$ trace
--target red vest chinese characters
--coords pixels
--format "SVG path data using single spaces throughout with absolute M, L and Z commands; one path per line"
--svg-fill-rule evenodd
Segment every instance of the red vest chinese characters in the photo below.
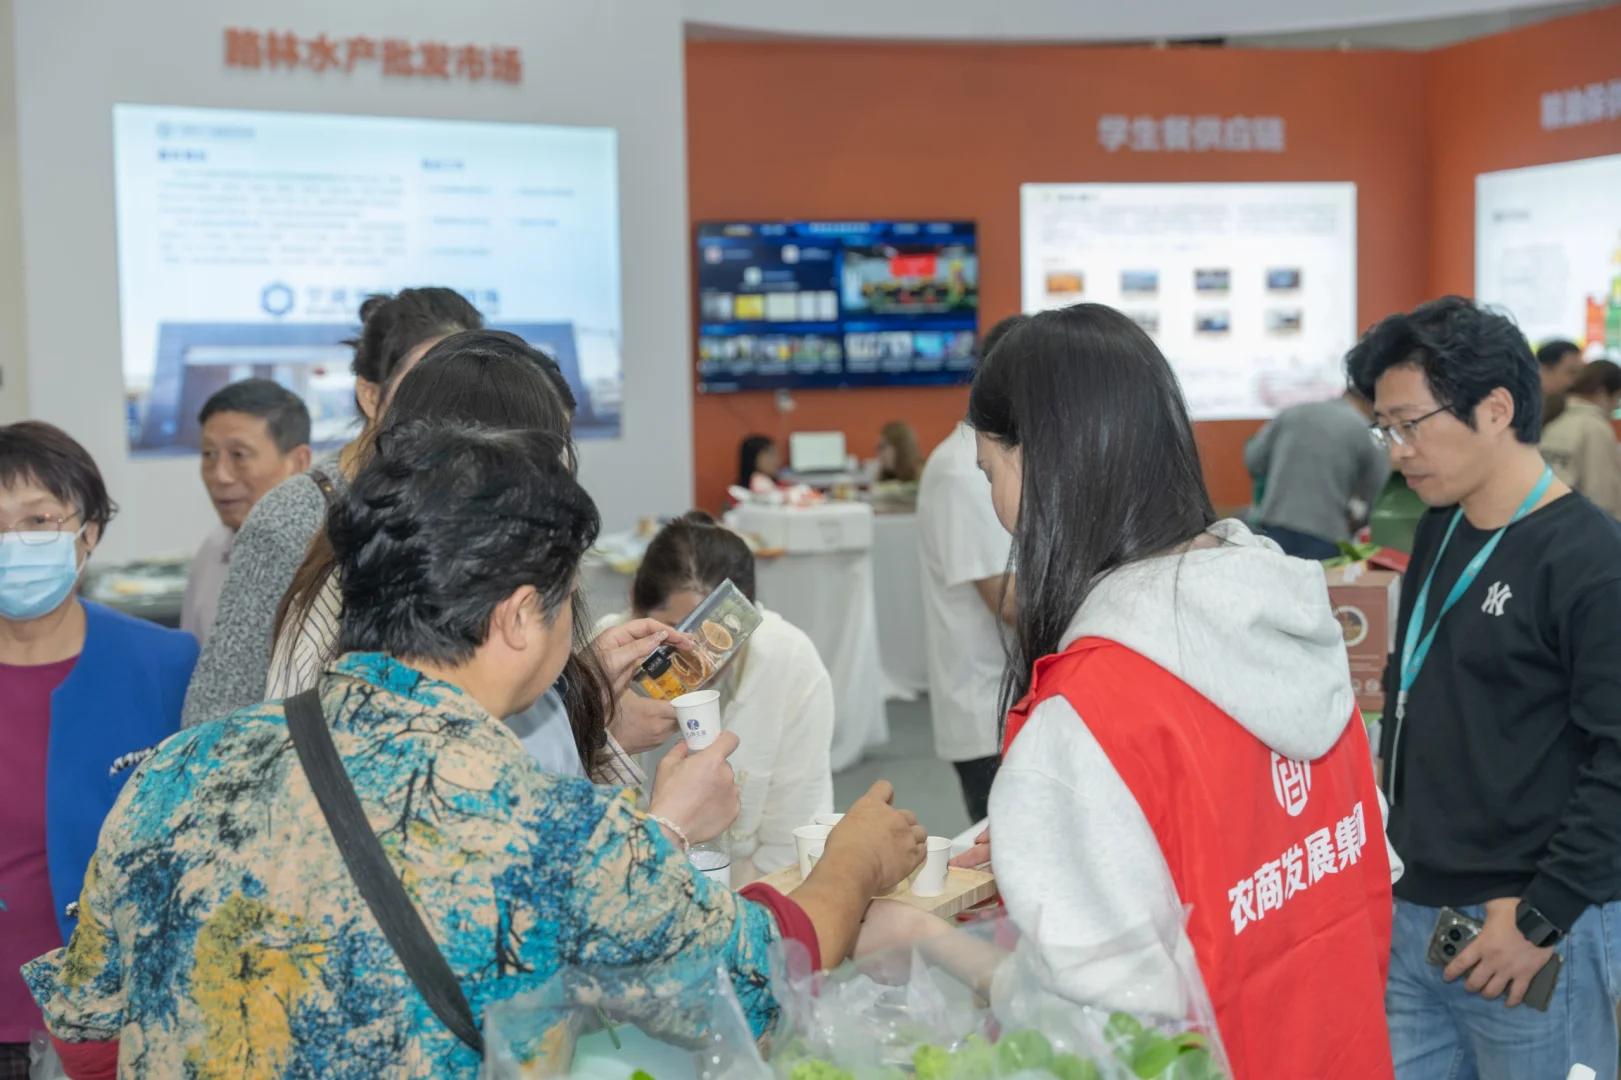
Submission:
M 1358 713 L 1326 756 L 1308 763 L 1283 759 L 1187 684 L 1153 662 L 1115 642 L 1090 637 L 1036 663 L 1030 695 L 1008 716 L 1006 743 L 1010 746 L 1038 702 L 1060 695 L 1074 708 L 1134 796 L 1155 834 L 1183 905 L 1192 907 L 1187 929 L 1236 1080 L 1385 1080 L 1393 1075 L 1384 1005 L 1392 920 L 1390 873 L 1365 731 Z

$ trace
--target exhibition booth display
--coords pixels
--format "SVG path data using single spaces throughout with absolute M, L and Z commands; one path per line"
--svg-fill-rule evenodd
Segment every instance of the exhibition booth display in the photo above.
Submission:
M 1059 50 L 718 42 L 687 45 L 690 292 L 637 337 L 630 312 L 653 298 L 626 286 L 644 239 L 622 226 L 631 171 L 660 172 L 609 116 L 578 125 L 452 119 L 142 104 L 145 93 L 106 103 L 117 247 L 123 475 L 152 477 L 196 451 L 198 407 L 217 388 L 248 376 L 272 378 L 304 397 L 322 448 L 344 444 L 358 428 L 349 343 L 364 296 L 432 282 L 460 290 L 487 318 L 554 358 L 574 395 L 585 486 L 615 507 L 580 581 L 593 615 L 623 611 L 646 544 L 680 504 L 722 506 L 742 435 L 836 430 L 865 441 L 882 418 L 914 420 L 928 450 L 960 419 L 981 335 L 998 317 L 1092 301 L 1120 309 L 1157 343 L 1180 378 L 1218 506 L 1248 500 L 1238 446 L 1281 409 L 1344 392 L 1343 357 L 1374 318 L 1446 291 L 1467 291 L 1510 310 L 1531 339 L 1570 338 L 1591 358 L 1621 359 L 1621 68 L 1592 72 L 1575 113 L 1544 108 L 1533 64 L 1621 26 L 1615 10 L 1521 32 L 1529 51 L 1510 81 L 1493 44 L 1444 56 L 1245 57 L 1220 50 Z M 486 1021 L 487 1075 L 625 1080 L 1123 1080 L 1127 1077 L 1215 1080 L 1230 1073 L 1202 980 L 1185 955 L 1174 987 L 1133 985 L 1118 957 L 1152 948 L 1178 953 L 1181 911 L 1146 912 L 1139 940 L 1112 942 L 1056 971 L 1006 921 L 990 918 L 820 976 L 786 946 L 772 973 L 783 1020 L 762 1055 L 727 979 L 568 967 L 542 991 L 492 1008 Z M 757 603 L 808 634 L 833 681 L 833 769 L 846 770 L 890 738 L 884 702 L 926 690 L 916 516 L 861 495 L 863 474 L 842 472 L 788 493 L 735 491 L 726 520 L 756 551 Z M 1327 579 L 1363 713 L 1377 719 L 1399 597 L 1401 559 L 1418 507 L 1394 483 L 1374 511 L 1377 552 L 1356 550 Z M 163 621 L 184 573 L 149 518 L 130 562 L 96 569 L 88 595 Z M 757 607 L 727 593 L 693 623 L 707 645 L 692 680 L 655 662 L 642 689 L 661 698 L 697 688 L 745 645 Z M 876 81 L 827 88 L 832 104 L 797 134 L 752 121 L 806 76 L 847 62 Z M 942 873 L 942 893 L 901 886 L 928 910 L 956 916 L 995 893 L 988 872 Z M 917 140 L 899 148 L 850 118 L 883 102 L 914 102 Z M 653 485 L 636 471 L 669 424 L 692 485 Z M 656 363 L 688 372 L 687 396 L 631 403 L 632 384 Z M 1479 63 L 1473 82 L 1440 86 L 1428 110 L 1388 90 L 1423 94 L 1432 69 Z M 1489 91 L 1480 113 L 1442 133 L 1449 95 Z M 1064 101 L 1074 115 L 1030 129 L 1029 101 Z M 47 419 L 85 425 L 53 382 Z M 1472 229 L 1458 231 L 1454 214 L 1473 198 Z M 641 458 L 608 456 L 636 437 Z

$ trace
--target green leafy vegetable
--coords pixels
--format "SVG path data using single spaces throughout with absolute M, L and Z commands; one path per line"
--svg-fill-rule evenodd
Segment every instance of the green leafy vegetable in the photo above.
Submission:
M 1048 1071 L 1058 1080 L 1102 1080 L 1102 1073 L 1099 1067 L 1094 1063 L 1069 1054 L 1056 1055 L 1048 1065 Z
M 893 1069 L 885 1070 L 889 1075 L 868 1080 L 992 1080 L 1027 1074 L 1047 1074 L 1055 1080 L 1106 1080 L 1104 1066 L 1073 1053 L 1057 1054 L 1047 1035 L 1032 1028 L 1007 1033 L 994 1046 L 977 1034 L 969 1036 L 954 1050 L 927 1044 L 917 1046 L 912 1055 L 913 1077 L 906 1078 Z M 1108 1019 L 1104 1034 L 1120 1063 L 1141 1080 L 1224 1080 L 1205 1035 L 1189 1031 L 1173 1037 L 1144 1025 L 1129 1013 L 1115 1013 Z M 787 1080 L 855 1080 L 851 1073 L 819 1059 L 804 1059 L 792 1064 Z M 798 1056 L 785 1053 L 792 1046 L 805 1053 L 802 1041 L 787 1045 L 775 1058 L 780 1068 Z M 631 1080 L 653 1080 L 643 1075 Z
M 1008 1075 L 1021 1071 L 1047 1069 L 1053 1057 L 1053 1050 L 1050 1042 L 1041 1032 L 1033 1030 L 1023 1030 L 1006 1034 L 996 1045 L 996 1063 L 1001 1074 Z
M 1111 1015 L 1105 1027 L 1105 1036 L 1111 1044 L 1120 1047 L 1129 1047 L 1143 1032 L 1142 1024 L 1133 1015 L 1118 1012 Z
M 993 1046 L 978 1034 L 968 1036 L 961 1047 L 952 1055 L 953 1067 L 951 1080 L 991 1080 L 994 1074 L 993 1059 Z
M 1142 1032 L 1132 1046 L 1130 1064 L 1133 1074 L 1147 1080 L 1159 1077 L 1175 1064 L 1181 1052 L 1180 1047 L 1160 1032 L 1147 1030 Z
M 1202 1047 L 1184 1051 L 1178 1060 L 1177 1069 L 1180 1080 L 1225 1080 L 1222 1073 L 1208 1049 Z
M 654 1080 L 653 1076 L 642 1070 L 636 1070 L 631 1075 L 630 1080 Z
M 952 1069 L 951 1053 L 943 1048 L 931 1045 L 923 1045 L 915 1050 L 912 1059 L 916 1080 L 950 1080 Z
M 852 1073 L 820 1059 L 809 1059 L 795 1064 L 790 1073 L 790 1080 L 855 1080 Z

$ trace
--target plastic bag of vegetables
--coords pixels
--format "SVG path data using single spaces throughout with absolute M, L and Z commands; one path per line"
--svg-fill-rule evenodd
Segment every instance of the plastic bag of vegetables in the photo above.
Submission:
M 1005 918 L 983 920 L 951 930 L 940 924 L 904 944 L 824 974 L 811 973 L 802 952 L 790 943 L 773 962 L 773 992 L 782 1008 L 770 1063 L 778 1080 L 1218 1080 L 1228 1076 L 1211 1009 L 1189 949 L 1181 950 L 1181 919 L 1167 916 L 1168 926 L 1146 921 L 1136 932 L 1085 953 L 1044 957 L 1032 937 L 1019 935 Z M 1143 956 L 1151 951 L 1174 960 L 1179 985 L 1141 978 Z
M 494 1004 L 485 1014 L 485 1080 L 547 1080 L 569 1076 L 605 1080 L 772 1080 L 725 971 L 674 970 L 680 963 L 634 967 L 564 967 L 539 990 Z

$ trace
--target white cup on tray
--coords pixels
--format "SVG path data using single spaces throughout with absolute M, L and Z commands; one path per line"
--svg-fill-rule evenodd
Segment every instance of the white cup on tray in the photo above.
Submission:
M 944 893 L 947 880 L 952 844 L 951 838 L 932 836 L 927 838 L 927 848 L 925 862 L 912 881 L 910 890 L 913 895 L 923 897 L 937 897 Z
M 813 864 L 810 858 L 813 852 L 819 857 L 824 852 L 826 839 L 832 831 L 830 826 L 814 825 L 797 827 L 793 833 L 799 867 L 803 878 L 808 878 Z

